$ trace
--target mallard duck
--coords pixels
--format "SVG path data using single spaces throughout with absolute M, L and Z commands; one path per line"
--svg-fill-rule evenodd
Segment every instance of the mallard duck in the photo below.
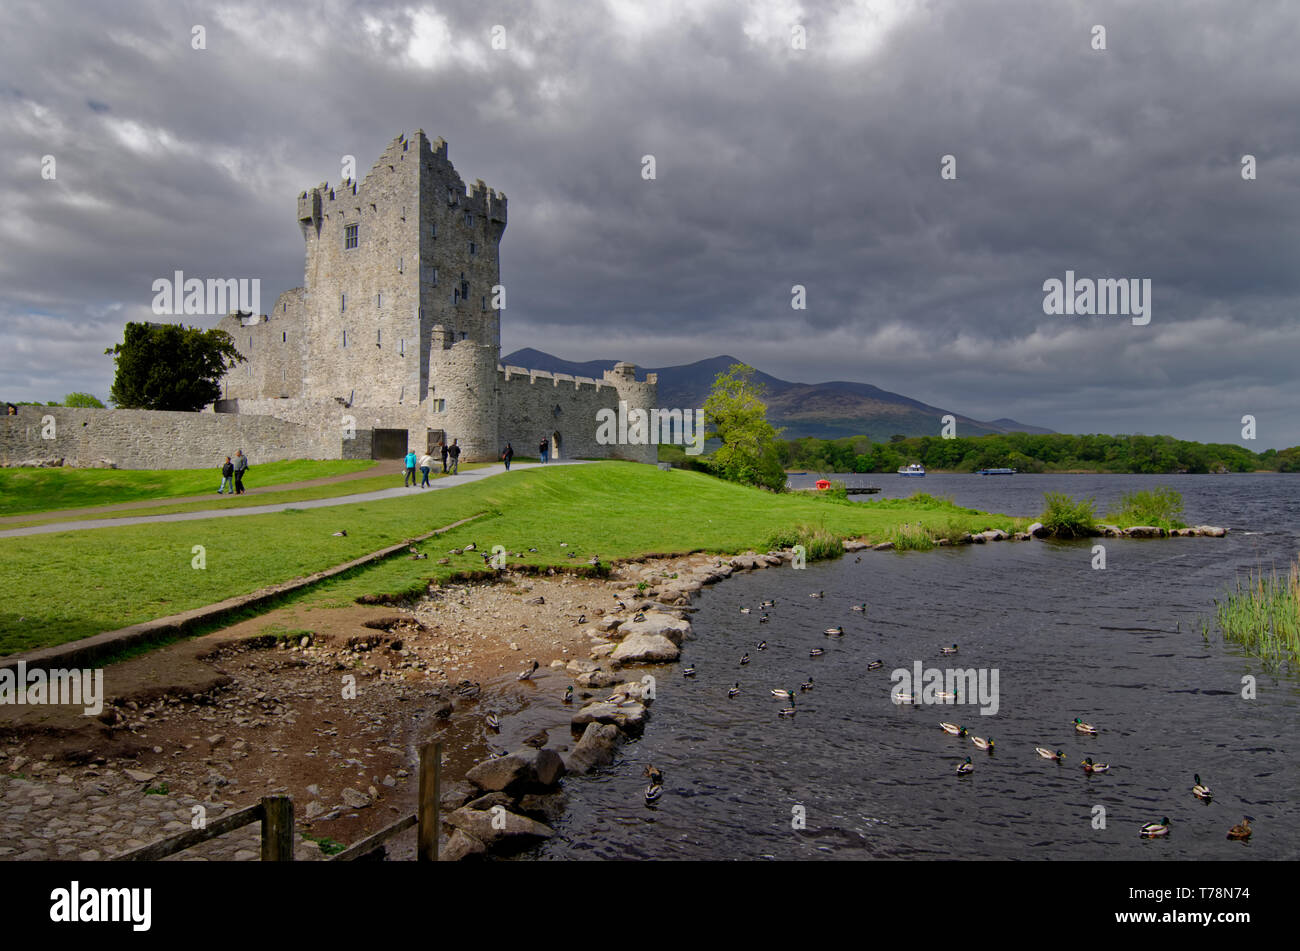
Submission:
M 344 530 L 332 533 L 332 537 L 346 537 L 348 531 Z
M 696 676 L 697 671 L 694 665 L 688 665 L 683 671 L 683 676 L 688 677 L 692 677 Z
M 767 614 L 763 614 L 759 619 L 759 623 L 765 623 L 769 622 L 769 618 Z
M 813 680 L 811 677 L 805 682 L 800 684 L 800 691 L 805 692 L 813 690 L 815 685 Z
M 944 731 L 952 735 L 963 737 L 967 736 L 967 731 L 965 727 L 947 722 L 941 722 L 939 724 Z
M 1199 774 L 1194 774 L 1194 786 L 1192 790 L 1193 794 L 1196 798 L 1208 801 L 1212 799 L 1212 793 L 1208 786 L 1204 785 L 1201 780 Z
M 581 625 L 587 623 L 587 619 L 585 614 L 580 614 L 576 620 L 574 625 Z
M 827 636 L 843 636 L 843 629 L 841 625 L 840 627 L 827 628 L 822 632 Z
M 747 607 L 740 608 L 740 613 L 747 615 L 751 613 L 751 609 Z
M 738 681 L 734 686 L 728 690 L 728 698 L 734 698 L 739 694 L 740 690 Z
M 485 718 L 485 722 L 488 728 L 494 732 L 499 732 L 500 728 L 500 724 L 498 716 L 493 713 L 488 713 Z
M 774 600 L 765 600 L 760 603 L 760 608 L 769 608 L 774 607 Z
M 818 592 L 812 593 L 808 597 L 813 598 L 819 599 L 824 597 L 824 592 L 819 590 Z
M 867 670 L 875 670 L 879 669 L 883 667 L 883 661 L 878 659 L 877 661 L 871 662 L 867 665 Z
M 663 771 L 651 764 L 647 764 L 643 771 L 643 775 L 649 779 L 651 784 L 658 786 L 662 785 L 664 777 Z
M 569 685 L 566 689 L 561 701 L 567 704 L 572 702 L 574 691 L 573 685 Z
M 1231 827 L 1227 834 L 1227 839 L 1246 840 L 1250 838 L 1252 834 L 1252 829 L 1250 823 L 1254 821 L 1252 817 L 1244 816 L 1242 822 Z
M 964 762 L 956 767 L 956 771 L 958 775 L 967 775 L 973 772 L 974 768 L 970 757 L 966 757 Z
M 763 640 L 758 643 L 756 650 L 762 651 L 766 650 L 768 645 L 767 646 L 767 641 Z
M 535 658 L 532 662 L 531 667 L 521 672 L 517 677 L 517 681 L 523 681 L 530 680 L 533 674 L 540 666 L 538 661 Z
M 626 606 L 624 602 L 620 599 L 616 599 L 616 606 L 618 611 L 622 611 L 626 610 Z
M 1096 728 L 1076 717 L 1073 722 L 1077 733 L 1088 735 L 1096 735 L 1098 732 Z
M 896 705 L 907 704 L 911 704 L 915 702 L 915 698 L 913 694 L 909 693 L 903 693 L 899 692 L 892 695 L 893 701 Z
M 772 696 L 781 699 L 791 698 L 793 695 L 793 691 L 777 688 L 770 691 Z
M 1049 749 L 1041 747 L 1036 747 L 1035 749 L 1038 755 L 1043 758 L 1059 761 L 1063 760 L 1065 753 L 1059 750 L 1054 752 Z
M 822 648 L 814 648 L 809 651 L 809 657 L 815 657 L 823 655 L 826 651 Z
M 950 655 L 958 653 L 958 646 L 954 644 L 950 647 L 941 647 L 940 650 L 942 655 Z
M 796 715 L 796 711 L 793 705 L 793 696 L 791 696 L 790 699 L 791 706 L 784 708 L 777 713 L 780 718 L 791 718 Z
M 1170 821 L 1168 817 L 1164 817 L 1160 822 L 1153 822 L 1143 825 L 1140 831 L 1141 837 L 1159 837 L 1167 835 L 1169 832 Z
M 663 792 L 661 784 L 653 783 L 646 787 L 644 794 L 644 800 L 647 805 L 651 805 L 658 801 L 661 797 Z
M 851 610 L 855 612 L 861 612 L 865 613 L 867 609 L 866 603 L 862 603 L 860 604 L 856 604 L 851 607 Z
M 475 542 L 472 542 L 465 546 L 464 551 L 472 551 L 476 550 L 477 546 Z
M 633 622 L 644 622 L 646 619 L 644 612 L 639 611 L 634 615 Z
M 1088 774 L 1106 772 L 1111 768 L 1109 764 L 1096 763 L 1089 757 L 1084 760 L 1081 765 Z
M 956 694 L 942 691 L 938 691 L 936 694 L 937 699 L 944 702 L 956 699 Z
M 746 665 L 750 662 L 750 656 L 747 652 L 742 655 L 739 662 L 741 666 Z
M 994 749 L 994 742 L 992 738 L 987 739 L 979 737 L 971 736 L 972 742 L 977 748 L 991 753 Z

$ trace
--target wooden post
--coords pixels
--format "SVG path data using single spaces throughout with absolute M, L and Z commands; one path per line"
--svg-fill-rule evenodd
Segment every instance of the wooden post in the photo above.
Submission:
M 420 756 L 417 857 L 418 861 L 438 861 L 440 824 L 440 772 L 442 753 L 441 741 L 423 746 Z
M 263 807 L 261 858 L 263 862 L 275 862 L 292 861 L 294 857 L 294 811 L 291 797 L 283 795 L 275 795 L 262 798 Z

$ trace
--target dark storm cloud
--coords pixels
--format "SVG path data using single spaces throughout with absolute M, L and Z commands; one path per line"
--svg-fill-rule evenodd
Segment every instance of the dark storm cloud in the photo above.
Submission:
M 64 4 L 41 1 L 0 10 L 0 157 L 6 213 L 0 220 L 0 309 L 11 345 L 0 350 L 0 395 L 51 399 L 80 388 L 106 395 L 112 370 L 101 350 L 120 338 L 122 322 L 147 316 L 153 280 L 181 268 L 188 276 L 261 277 L 264 306 L 303 277 L 294 199 L 304 186 L 341 179 L 341 157 L 354 154 L 361 175 L 393 136 L 419 128 L 447 139 L 458 170 L 508 193 L 512 217 L 502 248 L 505 350 L 531 345 L 575 359 L 620 357 L 658 366 L 729 352 L 786 379 L 858 379 L 979 417 L 1009 416 L 1065 431 L 1144 431 L 1235 442 L 1244 413 L 1259 417 L 1261 445 L 1300 443 L 1296 270 L 1300 76 L 1293 66 L 1300 16 L 1288 2 L 1234 2 L 1048 3 L 1029 0 L 661 3 L 411 4 Z M 1152 322 L 1044 316 L 1042 283 L 1071 269 L 1081 276 L 1149 278 L 1155 287 Z M 790 309 L 791 284 L 807 286 L 808 311 Z M 1241 180 L 1242 154 L 1257 156 L 1259 180 Z M 939 179 L 942 155 L 956 156 L 957 181 Z M 790 49 L 791 24 L 807 28 L 807 50 Z M 508 50 L 490 49 L 490 28 L 505 26 Z M 1094 23 L 1106 27 L 1107 50 L 1089 47 Z M 45 154 L 57 158 L 57 180 L 40 179 Z M 207 50 L 191 49 L 192 26 L 205 26 Z M 656 180 L 641 179 L 644 154 L 657 161 Z

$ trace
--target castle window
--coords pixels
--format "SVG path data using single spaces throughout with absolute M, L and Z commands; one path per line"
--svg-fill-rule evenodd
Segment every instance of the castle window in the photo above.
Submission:
M 403 258 L 399 256 L 398 269 L 397 267 L 398 273 L 403 273 Z
M 437 285 L 438 281 L 438 272 L 436 267 L 430 269 L 430 283 L 433 285 Z
M 475 242 L 471 241 L 469 244 L 469 253 L 471 256 L 475 255 L 477 251 L 477 247 Z
M 282 332 L 282 342 L 287 342 L 287 332 Z
M 431 223 L 429 227 L 429 239 L 436 239 L 436 231 L 437 233 L 436 223 Z
M 457 204 L 458 198 L 455 188 L 448 186 L 448 203 L 453 206 Z
M 453 294 L 453 304 L 458 305 L 460 301 L 460 293 L 459 289 L 454 289 Z
M 345 226 L 345 249 L 355 249 L 358 245 L 358 224 L 353 224 Z
M 404 338 L 401 338 L 399 344 L 399 354 L 403 356 L 405 351 L 404 342 Z
M 469 285 L 467 281 L 465 281 L 462 273 L 461 288 L 461 297 L 467 301 L 469 297 Z
M 433 407 L 433 411 L 437 413 L 443 413 L 446 409 L 446 399 L 435 399 L 432 401 Z
M 382 345 L 382 330 L 377 330 L 377 337 L 376 346 L 379 347 Z
M 382 294 L 377 292 L 376 297 L 376 307 L 379 308 L 382 306 Z
M 346 329 L 342 333 L 342 348 L 346 348 L 347 344 L 347 340 Z
M 465 222 L 466 226 L 472 227 L 474 223 L 474 215 L 470 212 L 465 213 Z
M 346 311 L 346 294 L 341 294 L 341 312 Z
M 481 309 L 484 311 L 487 311 L 486 298 L 485 296 L 481 298 Z
M 466 340 L 467 338 L 467 332 L 460 332 L 460 340 Z

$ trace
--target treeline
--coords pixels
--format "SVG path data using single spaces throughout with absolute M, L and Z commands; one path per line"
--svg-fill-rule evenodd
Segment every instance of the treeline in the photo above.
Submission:
M 893 437 L 890 442 L 874 442 L 865 436 L 829 440 L 810 437 L 777 443 L 778 454 L 784 469 L 805 469 L 818 472 L 892 472 L 912 462 L 919 462 L 928 469 L 973 472 L 986 468 L 1013 468 L 1023 472 L 1056 472 L 1076 470 L 1145 474 L 1271 471 L 1300 472 L 1300 447 L 1256 453 L 1234 444 L 1210 444 L 1179 440 L 1167 436 L 1038 434 L 1014 433 L 950 439 L 935 437 Z

